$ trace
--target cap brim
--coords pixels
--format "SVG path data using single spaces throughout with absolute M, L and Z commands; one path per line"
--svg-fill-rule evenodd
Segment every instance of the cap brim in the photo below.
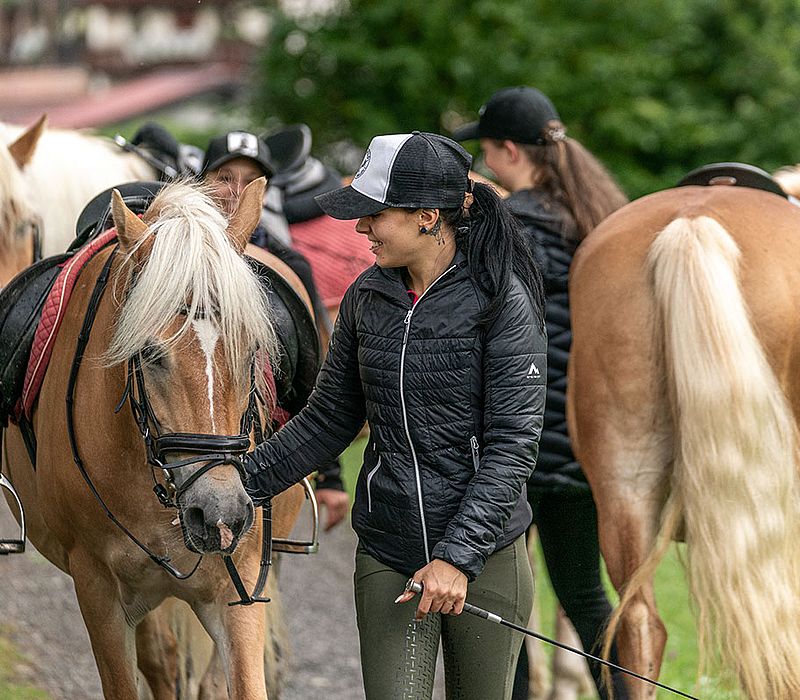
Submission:
M 389 207 L 389 205 L 366 196 L 349 186 L 319 195 L 314 198 L 324 212 L 333 218 L 343 220 L 356 219 L 375 214 Z
M 239 153 L 228 153 L 217 158 L 214 162 L 210 162 L 204 165 L 203 170 L 204 174 L 210 171 L 216 170 L 226 163 L 237 158 L 245 158 L 252 161 L 257 164 L 267 178 L 271 178 L 275 174 L 275 170 L 269 167 L 262 161 L 257 158 Z
M 452 134 L 452 140 L 459 141 L 471 140 L 480 138 L 479 131 L 479 122 L 475 122 L 469 123 L 455 130 Z

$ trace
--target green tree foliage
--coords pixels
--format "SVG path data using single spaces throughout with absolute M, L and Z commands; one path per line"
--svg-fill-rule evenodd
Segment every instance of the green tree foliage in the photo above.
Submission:
M 295 20 L 276 14 L 270 42 L 260 64 L 254 114 L 259 120 L 303 121 L 312 127 L 317 145 L 348 139 L 363 147 L 374 134 L 420 129 L 446 133 L 463 121 L 474 119 L 481 103 L 497 88 L 517 84 L 535 85 L 552 97 L 570 133 L 603 160 L 632 197 L 671 185 L 690 169 L 709 162 L 739 160 L 770 170 L 800 160 L 800 4 L 795 0 L 640 0 L 634 3 L 605 0 L 351 0 L 333 15 Z

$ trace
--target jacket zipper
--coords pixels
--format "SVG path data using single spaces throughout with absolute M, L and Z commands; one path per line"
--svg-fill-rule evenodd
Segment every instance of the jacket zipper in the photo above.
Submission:
M 479 467 L 479 447 L 477 437 L 473 435 L 470 439 L 470 443 L 471 449 L 472 459 L 475 472 L 477 472 Z
M 423 298 L 438 281 L 457 266 L 453 264 L 438 277 L 434 281 L 417 300 L 415 304 L 410 308 L 404 320 L 405 327 L 401 351 L 400 364 L 400 375 L 399 379 L 401 407 L 405 433 L 411 452 L 414 468 L 419 512 L 422 530 L 426 562 L 430 563 L 430 555 L 427 534 L 427 529 L 423 505 L 421 480 L 419 466 L 415 449 L 410 435 L 404 389 L 404 366 L 411 319 L 414 311 L 419 305 Z
M 381 463 L 381 459 L 379 456 L 377 462 L 374 468 L 370 470 L 367 476 L 366 483 L 367 494 L 368 504 L 368 512 L 372 512 L 371 486 L 371 482 L 374 476 L 380 467 Z

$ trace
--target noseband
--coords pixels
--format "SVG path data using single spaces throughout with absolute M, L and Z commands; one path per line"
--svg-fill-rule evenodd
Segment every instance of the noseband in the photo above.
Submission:
M 241 419 L 239 435 L 222 435 L 198 433 L 165 433 L 153 410 L 147 394 L 140 352 L 128 360 L 127 382 L 121 399 L 114 412 L 119 413 L 127 398 L 145 444 L 148 464 L 155 470 L 162 470 L 169 489 L 156 481 L 154 492 L 163 506 L 178 507 L 182 495 L 202 476 L 213 468 L 227 464 L 233 465 L 244 482 L 248 478 L 241 459 L 250 449 L 250 433 L 255 427 L 257 443 L 261 441 L 261 426 L 258 416 L 257 401 L 259 397 L 255 383 L 255 361 L 251 364 L 249 397 L 248 406 Z M 175 483 L 173 472 L 179 468 L 197 464 L 203 464 L 179 484 Z M 171 461 L 167 457 L 173 453 L 190 453 L 197 456 Z
M 128 362 L 127 379 L 123 395 L 114 412 L 119 412 L 127 399 L 131 405 L 133 415 L 145 443 L 148 464 L 153 468 L 154 492 L 163 506 L 178 508 L 181 497 L 192 484 L 204 474 L 215 467 L 227 464 L 233 465 L 243 480 L 247 477 L 241 459 L 250 447 L 249 431 L 254 430 L 256 441 L 263 440 L 263 432 L 258 415 L 259 396 L 255 383 L 255 359 L 251 365 L 250 374 L 251 383 L 248 406 L 242 418 L 239 435 L 226 435 L 179 433 L 164 433 L 148 399 L 141 363 L 141 353 L 137 353 Z M 107 516 L 130 540 L 152 560 L 175 578 L 181 580 L 187 579 L 194 574 L 203 558 L 202 553 L 189 573 L 182 573 L 171 564 L 169 557 L 158 555 L 136 537 L 130 529 L 115 516 L 98 491 L 84 465 L 77 447 L 74 424 L 74 392 L 79 370 L 99 305 L 108 282 L 111 267 L 118 248 L 114 248 L 104 266 L 94 287 L 77 341 L 68 383 L 66 396 L 68 433 L 74 461 L 87 485 Z M 263 504 L 262 521 L 262 548 L 259 573 L 253 593 L 248 593 L 230 556 L 223 553 L 222 558 L 239 598 L 228 605 L 248 605 L 258 602 L 270 602 L 262 594 L 271 564 L 272 542 L 271 501 Z M 180 484 L 175 484 L 172 472 L 176 469 L 196 464 L 203 464 Z M 169 455 L 176 452 L 193 454 L 194 456 L 172 462 L 168 460 Z M 163 470 L 168 487 L 155 480 L 155 469 Z M 134 397 L 134 382 L 138 398 Z

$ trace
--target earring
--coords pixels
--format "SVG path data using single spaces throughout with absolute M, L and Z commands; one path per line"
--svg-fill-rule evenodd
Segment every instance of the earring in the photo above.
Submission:
M 428 230 L 427 227 L 423 226 L 420 226 L 419 229 L 420 233 L 423 234 L 427 234 Z

